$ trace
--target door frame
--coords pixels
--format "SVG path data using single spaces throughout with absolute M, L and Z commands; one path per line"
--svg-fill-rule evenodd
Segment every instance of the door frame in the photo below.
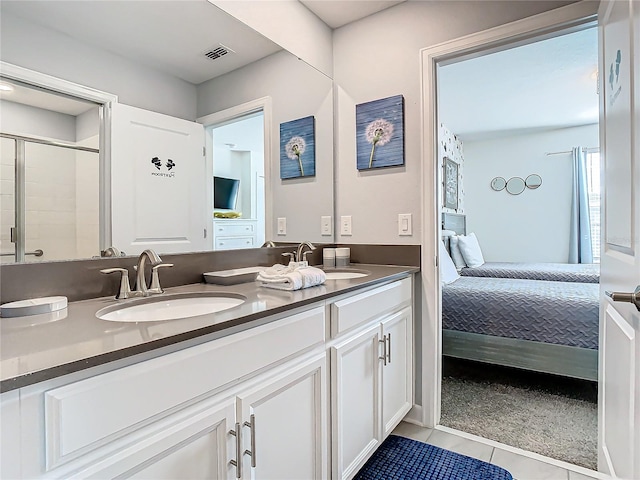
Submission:
M 437 85 L 437 65 L 453 62 L 516 46 L 582 29 L 597 22 L 597 2 L 582 1 L 573 4 L 426 48 L 420 50 L 421 92 L 421 146 L 422 168 L 421 191 L 422 219 L 424 231 L 421 243 L 420 304 L 423 311 L 417 317 L 421 322 L 420 330 L 422 334 L 417 349 L 417 380 L 416 389 L 421 395 L 420 404 L 416 404 L 406 419 L 411 422 L 432 428 L 440 423 L 441 409 L 442 341 L 441 291 L 438 264 L 438 244 L 441 230 L 440 223 L 441 212 L 440 201 L 442 189 L 438 164 Z
M 112 105 L 118 102 L 117 95 L 91 88 L 66 80 L 2 61 L 0 61 L 0 75 L 7 78 L 99 104 L 101 106 L 100 111 L 99 140 L 99 247 L 101 251 L 111 245 L 111 119 Z
M 271 170 L 272 142 L 271 134 L 272 130 L 272 100 L 270 96 L 266 96 L 237 105 L 221 111 L 198 117 L 196 121 L 204 125 L 205 131 L 205 146 L 207 152 L 213 152 L 212 136 L 207 133 L 211 127 L 220 126 L 234 121 L 247 115 L 261 111 L 263 115 L 264 161 L 265 190 L 264 209 L 265 239 L 273 239 L 273 221 L 269 221 L 267 213 L 273 211 L 273 204 L 271 188 L 267 188 L 271 185 L 272 174 Z M 206 172 L 207 178 L 213 178 L 213 163 L 210 159 L 211 155 L 207 154 Z M 209 205 L 213 205 L 213 191 L 212 187 L 207 186 L 207 201 Z M 207 222 L 207 231 L 212 232 L 211 238 L 213 243 L 213 216 L 209 215 Z

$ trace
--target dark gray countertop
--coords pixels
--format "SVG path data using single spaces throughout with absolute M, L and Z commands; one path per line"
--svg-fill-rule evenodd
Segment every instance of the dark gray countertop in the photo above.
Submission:
M 365 287 L 395 280 L 419 271 L 414 267 L 353 264 L 352 268 L 370 271 L 369 276 L 347 280 L 328 280 L 322 285 L 292 292 L 261 287 L 255 282 L 226 286 L 201 283 L 174 287 L 166 290 L 167 294 L 186 292 L 232 292 L 246 297 L 246 301 L 237 307 L 208 315 L 158 322 L 122 323 L 100 320 L 95 313 L 101 308 L 119 303 L 135 302 L 141 299 L 116 300 L 112 297 L 70 302 L 66 309 L 50 314 L 0 319 L 0 392 L 5 392 L 111 362 L 191 340 L 321 301 Z

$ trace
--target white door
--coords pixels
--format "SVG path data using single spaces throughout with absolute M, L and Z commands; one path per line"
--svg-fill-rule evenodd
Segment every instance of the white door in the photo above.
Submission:
M 382 321 L 383 335 L 386 359 L 383 363 L 382 374 L 382 417 L 383 439 L 388 436 L 410 410 L 413 404 L 412 350 L 411 319 L 411 308 L 406 308 Z
M 601 148 L 604 164 L 603 231 L 601 261 L 601 298 L 599 368 L 599 470 L 620 478 L 640 479 L 640 312 L 640 288 L 637 296 L 619 294 L 633 293 L 640 284 L 640 133 L 640 67 L 640 4 L 627 0 L 601 3 L 599 14 L 601 51 L 600 67 L 601 101 Z M 634 300 L 638 303 L 627 303 Z
M 111 189 L 112 245 L 128 254 L 136 255 L 150 247 L 158 253 L 176 253 L 206 250 L 205 230 L 207 222 L 206 185 L 204 146 L 204 127 L 200 124 L 120 104 L 114 104 L 112 114 L 111 149 Z
M 59 478 L 126 478 L 146 480 L 180 480 L 184 479 L 223 480 L 236 478 L 236 468 L 228 462 L 236 457 L 236 439 L 228 433 L 235 428 L 235 401 L 231 398 L 218 403 L 213 399 L 209 399 L 159 421 L 147 429 L 120 440 L 121 444 L 126 447 L 112 455 L 92 463 L 85 469 L 71 475 L 59 473 Z
M 375 325 L 343 343 L 331 348 L 332 384 L 332 454 L 333 472 L 332 479 L 351 479 L 381 442 L 380 379 L 383 347 L 380 332 L 380 324 Z
M 328 413 L 327 380 L 327 365 L 326 354 L 321 357 L 307 363 L 273 380 L 268 381 L 254 390 L 238 396 L 238 410 L 242 431 L 243 453 L 242 478 L 261 480 L 320 480 L 328 477 L 328 442 L 327 421 Z

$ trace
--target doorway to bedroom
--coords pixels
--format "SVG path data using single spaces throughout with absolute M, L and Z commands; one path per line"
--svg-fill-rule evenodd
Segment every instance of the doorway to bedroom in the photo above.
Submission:
M 597 466 L 597 371 L 600 226 L 599 92 L 608 79 L 598 77 L 598 30 L 592 26 L 481 55 L 437 63 L 438 138 L 440 227 L 443 241 L 440 256 L 441 272 L 443 343 L 441 406 L 441 425 L 595 470 Z

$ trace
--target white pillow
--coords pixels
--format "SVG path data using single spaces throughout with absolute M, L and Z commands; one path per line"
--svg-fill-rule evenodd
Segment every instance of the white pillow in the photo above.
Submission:
M 451 257 L 455 265 L 458 269 L 463 268 L 467 266 L 464 259 L 459 246 L 459 239 L 461 236 L 454 235 L 449 237 L 449 248 L 451 255 Z
M 460 277 L 453 262 L 446 249 L 442 240 L 440 242 L 440 275 L 441 283 L 446 284 L 452 283 Z
M 478 241 L 474 233 L 471 233 L 466 236 L 460 236 L 458 239 L 458 246 L 467 266 L 472 267 L 479 267 L 485 263 Z

